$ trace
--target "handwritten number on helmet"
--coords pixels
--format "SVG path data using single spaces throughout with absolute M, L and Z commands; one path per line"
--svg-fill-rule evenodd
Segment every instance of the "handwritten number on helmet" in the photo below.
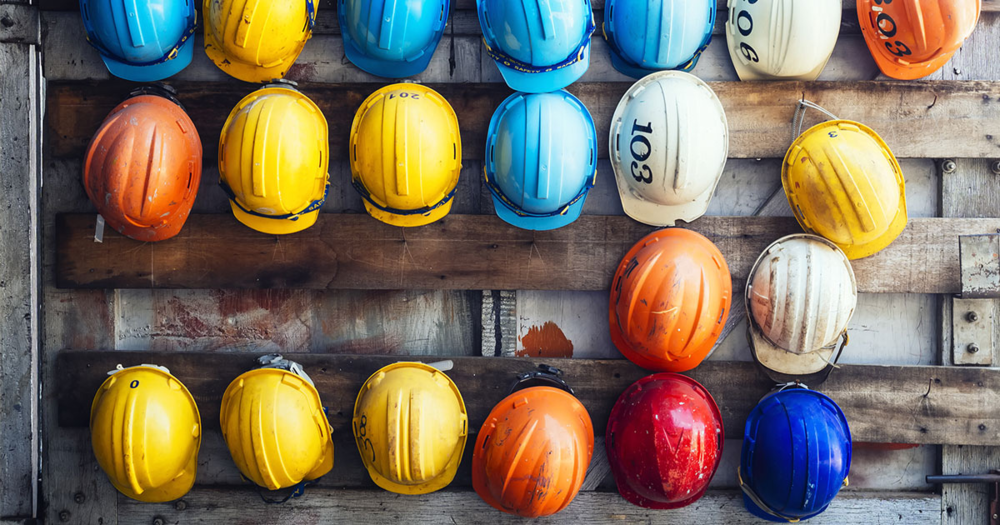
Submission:
M 631 174 L 636 181 L 648 184 L 651 184 L 653 179 L 652 170 L 647 164 L 638 164 L 645 161 L 650 157 L 652 150 L 648 137 L 637 133 L 644 133 L 651 134 L 653 130 L 651 123 L 644 126 L 639 125 L 637 120 L 634 120 L 631 133 L 632 137 L 630 143 L 630 152 L 635 160 L 631 162 Z
M 878 29 L 883 40 L 888 40 L 897 34 L 897 25 L 893 18 L 888 14 L 873 6 L 873 11 L 878 12 L 875 25 Z M 895 56 L 900 57 L 911 55 L 913 51 L 903 42 L 897 40 L 891 43 L 887 41 L 884 44 L 887 50 Z M 892 3 L 892 0 L 874 0 L 875 5 L 887 5 Z
M 410 98 L 414 100 L 420 100 L 420 93 L 402 92 L 397 93 L 391 93 L 388 98 L 391 100 L 397 97 L 402 98 Z
M 737 17 L 736 26 L 742 36 L 747 37 L 752 33 L 754 24 L 752 17 L 749 12 L 745 10 L 741 10 Z M 740 48 L 741 52 L 746 59 L 753 62 L 759 62 L 759 55 L 753 48 L 745 43 L 740 43 Z M 757 4 L 757 0 L 751 0 L 747 3 L 752 4 Z M 746 27 L 743 26 L 745 21 Z
M 367 418 L 366 414 L 361 416 L 360 425 L 356 431 L 359 437 L 364 439 L 363 444 L 365 449 L 371 452 L 372 458 L 371 460 L 373 464 L 376 460 L 375 451 L 370 438 L 366 437 L 367 431 Z

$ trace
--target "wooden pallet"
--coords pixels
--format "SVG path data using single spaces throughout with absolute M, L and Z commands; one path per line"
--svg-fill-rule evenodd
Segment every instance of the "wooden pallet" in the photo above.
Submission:
M 447 35 L 421 80 L 442 92 L 457 109 L 462 124 L 465 164 L 453 215 L 431 226 L 403 231 L 369 219 L 347 181 L 346 133 L 356 106 L 382 82 L 345 62 L 333 5 L 321 3 L 317 31 L 290 76 L 322 107 L 331 125 L 331 195 L 318 226 L 294 237 L 258 235 L 231 219 L 225 197 L 214 186 L 216 137 L 230 108 L 254 87 L 228 78 L 202 56 L 198 37 L 195 62 L 174 81 L 206 144 L 205 174 L 196 210 L 181 236 L 167 243 L 141 245 L 107 232 L 103 246 L 93 243 L 93 211 L 79 187 L 80 155 L 103 117 L 134 85 L 111 79 L 94 52 L 82 43 L 76 2 L 44 0 L 41 4 L 47 86 L 43 214 L 43 408 L 46 439 L 43 493 L 49 522 L 83 523 L 220 522 L 451 522 L 511 521 L 483 504 L 470 490 L 468 456 L 452 488 L 426 497 L 404 498 L 374 489 L 358 458 L 343 420 L 366 373 L 406 354 L 460 355 L 453 373 L 479 422 L 507 381 L 483 382 L 489 374 L 505 375 L 538 361 L 474 358 L 469 355 L 531 355 L 558 347 L 560 356 L 620 357 L 606 339 L 606 288 L 618 257 L 650 229 L 623 217 L 604 148 L 610 115 L 629 82 L 610 67 L 606 45 L 596 37 L 590 71 L 570 89 L 587 103 L 599 126 L 599 181 L 578 224 L 559 231 L 533 234 L 508 227 L 494 217 L 488 193 L 480 184 L 486 125 L 496 105 L 510 92 L 481 48 L 473 0 L 457 0 Z M 718 242 L 735 273 L 732 330 L 743 316 L 741 283 L 760 250 L 777 236 L 798 230 L 776 185 L 796 100 L 805 97 L 877 129 L 904 161 L 912 223 L 902 237 L 881 255 L 854 263 L 863 294 L 845 359 L 869 363 L 940 363 L 932 344 L 951 345 L 947 333 L 937 341 L 937 298 L 917 294 L 958 292 L 957 235 L 1000 231 L 995 209 L 1000 199 L 988 161 L 998 156 L 1000 75 L 988 65 L 1000 33 L 1000 0 L 986 0 L 978 34 L 933 81 L 902 83 L 879 79 L 858 32 L 852 0 L 845 0 L 841 40 L 821 83 L 736 83 L 721 32 L 726 14 L 720 10 L 715 39 L 695 73 L 712 82 L 727 108 L 732 135 L 729 167 L 710 215 L 749 215 L 757 211 L 761 218 L 707 218 L 690 225 Z M 922 473 L 944 469 L 985 470 L 999 428 L 994 408 L 995 370 L 847 365 L 822 386 L 848 411 L 857 442 L 851 481 L 859 492 L 845 491 L 815 523 L 893 522 L 965 524 L 982 517 L 982 495 L 974 488 L 949 488 L 941 495 L 921 484 Z M 335 406 L 337 465 L 307 497 L 285 506 L 265 506 L 238 477 L 214 424 L 221 388 L 263 351 L 310 352 L 297 356 L 318 379 L 325 402 Z M 91 393 L 110 366 L 151 361 L 168 365 L 196 393 L 208 426 L 200 458 L 198 486 L 178 504 L 146 505 L 129 500 L 112 489 L 92 459 L 85 423 Z M 712 492 L 689 509 L 655 514 L 627 504 L 615 493 L 600 435 L 583 493 L 552 522 L 636 521 L 753 523 L 733 487 L 739 443 L 730 441 Z M 724 407 L 727 434 L 738 439 L 744 414 L 769 386 L 748 363 L 709 361 L 694 371 Z M 616 393 L 643 373 L 626 362 L 573 358 L 556 364 L 584 380 L 574 382 L 600 426 Z M 746 359 L 741 329 L 716 351 L 715 359 Z M 861 441 L 927 444 L 899 453 L 868 449 Z M 957 158 L 958 173 L 941 175 L 938 158 Z

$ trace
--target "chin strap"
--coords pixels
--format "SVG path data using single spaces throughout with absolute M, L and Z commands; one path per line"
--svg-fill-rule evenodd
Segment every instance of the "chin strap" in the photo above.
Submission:
M 812 109 L 820 112 L 824 114 L 832 120 L 840 120 L 837 116 L 817 104 L 807 100 L 803 99 L 799 101 L 793 117 L 793 134 L 792 141 L 798 138 L 801 134 L 806 114 L 808 109 Z
M 743 479 L 740 466 L 737 470 L 739 487 L 742 491 L 758 508 L 764 512 L 781 520 L 791 523 L 796 523 L 801 521 L 797 518 L 786 516 L 771 508 L 761 500 L 761 499 Z

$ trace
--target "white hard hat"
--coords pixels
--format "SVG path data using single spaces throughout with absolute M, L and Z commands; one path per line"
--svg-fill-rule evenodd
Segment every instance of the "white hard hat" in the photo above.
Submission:
M 788 80 L 817 80 L 832 54 L 840 31 L 842 0 L 728 0 L 729 19 L 726 25 L 726 35 L 731 58 L 741 80 L 783 79 Z
M 705 213 L 723 171 L 728 154 L 728 125 L 722 104 L 709 85 L 692 75 L 674 70 L 650 74 L 637 82 L 624 94 L 612 118 L 609 152 L 624 210 L 628 216 L 642 223 L 657 226 L 673 226 L 677 220 L 693 221 Z
M 750 273 L 745 294 L 751 344 L 755 360 L 768 370 L 784 376 L 806 376 L 832 369 L 837 340 L 845 333 L 857 303 L 857 287 L 854 272 L 845 254 L 831 242 L 815 235 L 797 234 L 785 237 L 770 245 L 758 259 Z

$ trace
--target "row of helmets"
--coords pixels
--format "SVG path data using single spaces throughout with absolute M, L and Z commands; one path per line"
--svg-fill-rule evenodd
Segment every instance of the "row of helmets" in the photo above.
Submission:
M 562 89 L 580 78 L 589 67 L 591 38 L 595 24 L 590 0 L 476 0 L 485 48 L 513 90 L 540 93 Z M 842 0 L 730 0 L 726 36 L 733 63 L 741 79 L 816 79 L 830 58 L 840 30 Z M 166 79 L 191 63 L 198 17 L 191 0 L 151 0 L 140 4 L 118 0 L 80 0 L 80 6 L 88 41 L 98 50 L 112 75 L 143 82 Z M 283 77 L 298 58 L 315 25 L 317 5 L 314 0 L 204 0 L 205 52 L 220 69 L 243 81 L 264 82 Z M 923 78 L 945 65 L 977 25 L 981 0 L 935 0 L 928 2 L 877 0 L 857 0 L 857 13 L 866 42 L 878 66 L 888 76 L 901 79 Z M 614 68 L 637 79 L 661 69 L 692 70 L 711 40 L 717 0 L 606 0 L 603 33 L 610 47 Z M 443 34 L 450 10 L 450 0 L 337 0 L 337 10 L 346 57 L 363 70 L 381 77 L 402 78 L 417 75 L 427 67 Z
M 472 461 L 472 487 L 486 503 L 503 512 L 526 517 L 551 516 L 568 506 L 580 490 L 593 455 L 594 431 L 590 415 L 558 370 L 544 365 L 537 371 L 518 375 L 508 395 L 491 410 L 477 436 Z M 660 373 L 641 378 L 621 393 L 610 414 L 605 435 L 606 453 L 621 496 L 632 504 L 651 509 L 672 509 L 695 503 L 705 492 L 720 463 L 724 441 L 723 419 L 715 400 L 701 384 L 680 374 Z M 351 424 L 358 452 L 374 484 L 398 494 L 426 494 L 447 487 L 456 475 L 469 434 L 467 410 L 458 387 L 443 371 L 424 363 L 400 362 L 383 367 L 367 378 L 356 399 Z M 94 454 L 113 485 L 126 496 L 144 502 L 170 502 L 185 495 L 195 483 L 202 432 L 199 408 L 187 388 L 165 368 L 152 365 L 118 367 L 100 387 L 92 403 L 90 425 Z M 850 432 L 841 409 L 827 396 L 804 388 L 791 387 L 774 390 L 759 402 L 747 419 L 738 475 L 749 512 L 774 521 L 796 521 L 822 513 L 846 481 L 851 452 Z M 283 500 L 260 493 L 266 503 L 280 503 L 302 495 L 306 487 L 333 469 L 332 430 L 315 384 L 300 365 L 275 354 L 259 358 L 259 366 L 233 379 L 221 399 L 220 422 L 223 437 L 240 475 L 263 490 L 288 489 Z

